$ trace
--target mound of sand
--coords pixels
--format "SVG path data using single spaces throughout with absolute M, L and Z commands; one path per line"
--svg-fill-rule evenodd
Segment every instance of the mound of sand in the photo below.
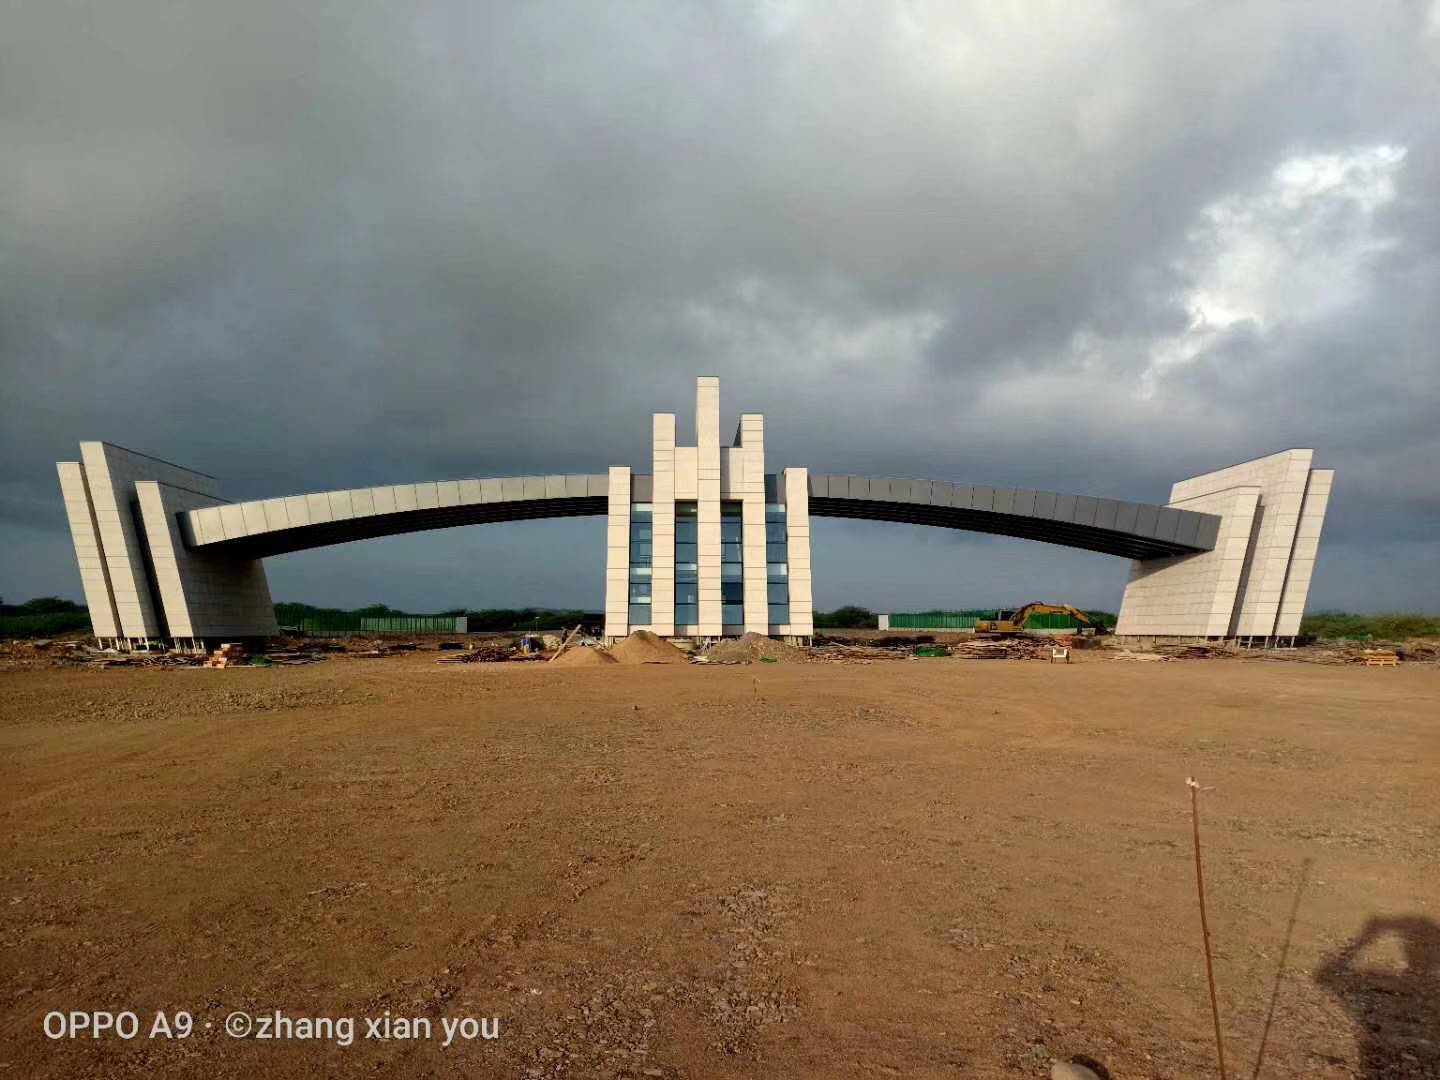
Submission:
M 624 664 L 667 663 L 688 663 L 688 657 L 684 652 L 672 644 L 645 630 L 637 630 L 613 646 L 611 651 L 615 659 Z
M 713 662 L 731 662 L 748 663 L 766 659 L 782 662 L 803 662 L 809 659 L 804 650 L 770 638 L 756 632 L 750 632 L 737 639 L 729 639 L 716 643 L 704 652 L 705 658 Z
M 617 663 L 616 658 L 604 650 L 599 648 L 587 646 L 577 646 L 569 649 L 550 662 L 557 666 L 603 666 Z

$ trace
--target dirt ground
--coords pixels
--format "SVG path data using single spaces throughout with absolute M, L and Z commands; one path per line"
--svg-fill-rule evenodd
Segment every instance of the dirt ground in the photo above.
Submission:
M 420 653 L 375 662 L 338 658 L 308 667 L 225 670 L 18 671 L 0 674 L 0 1077 L 1044 1077 L 1053 1061 L 1086 1055 L 1115 1078 L 1216 1076 L 1198 925 L 1186 774 L 1201 778 L 1205 873 L 1230 1076 L 1251 1077 L 1270 1012 L 1262 1077 L 1440 1077 L 1440 667 L 1387 669 L 1217 660 L 1135 665 L 1086 657 L 1073 665 L 941 659 L 873 663 L 568 668 L 536 664 L 438 665 Z M 242 1010 L 251 1018 L 357 1018 L 353 1040 L 229 1038 L 225 1018 Z M 138 1035 L 47 1039 L 46 1013 L 134 1011 Z M 444 1038 L 442 1020 L 498 1018 L 499 1038 Z M 157 1010 L 193 1014 L 190 1038 L 149 1037 Z M 434 1037 L 404 1038 L 400 1020 L 429 1020 Z

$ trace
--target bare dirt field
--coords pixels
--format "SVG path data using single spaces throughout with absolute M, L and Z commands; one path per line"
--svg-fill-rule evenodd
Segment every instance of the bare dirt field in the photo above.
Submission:
M 551 668 L 540 664 L 435 665 L 433 652 L 373 661 L 338 658 L 308 667 L 224 670 L 20 671 L 0 674 L 0 1077 L 1044 1077 L 1053 1061 L 1085 1055 L 1119 1078 L 1216 1075 L 1199 935 L 1186 774 L 1201 778 L 1205 866 L 1230 1076 L 1250 1077 L 1272 1008 L 1262 1077 L 1440 1077 L 1440 667 L 1414 664 L 1392 669 L 1218 661 L 1133 664 L 1082 657 L 1075 665 L 942 659 L 851 664 Z M 261 1016 L 357 1018 L 353 1042 L 233 1039 L 222 1030 L 234 1011 Z M 135 1039 L 46 1039 L 48 1011 L 132 1009 L 141 1027 Z M 431 1038 L 368 1038 L 364 1020 L 388 1020 L 430 1021 Z M 444 1038 L 442 1020 L 498 1018 L 499 1038 Z M 157 1010 L 194 1014 L 189 1039 L 148 1038 Z

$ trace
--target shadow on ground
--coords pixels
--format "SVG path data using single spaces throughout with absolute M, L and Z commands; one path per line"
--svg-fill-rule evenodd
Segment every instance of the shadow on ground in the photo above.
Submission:
M 1357 936 L 1321 961 L 1315 981 L 1343 1004 L 1358 1027 L 1361 1074 L 1367 1080 L 1440 1080 L 1440 925 L 1420 915 L 1370 919 Z M 1397 938 L 1404 955 L 1404 970 L 1398 971 L 1356 965 L 1363 951 L 1391 934 Z

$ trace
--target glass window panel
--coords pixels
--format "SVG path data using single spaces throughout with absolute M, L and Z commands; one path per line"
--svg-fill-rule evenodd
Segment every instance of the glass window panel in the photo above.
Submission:
M 788 579 L 788 564 L 784 563 L 769 563 L 767 566 L 767 580 L 771 581 L 784 580 Z
M 632 541 L 630 548 L 630 555 L 632 562 L 650 562 L 652 557 L 652 545 L 650 541 Z
M 785 506 L 782 504 L 766 504 L 765 511 L 767 518 L 777 517 L 783 519 L 785 515 Z
M 787 541 L 787 534 L 785 522 L 781 521 L 767 521 L 766 526 L 766 537 L 767 543 L 782 543 Z
M 724 519 L 721 523 L 721 541 L 740 542 L 743 536 L 743 522 L 736 520 Z
M 742 580 L 743 566 L 739 563 L 721 563 L 721 580 Z
M 632 541 L 641 540 L 648 541 L 652 539 L 653 526 L 648 522 L 632 522 L 630 529 L 630 538 Z
M 681 543 L 677 542 L 675 546 L 675 560 L 677 564 L 682 563 L 695 563 L 698 557 L 697 552 L 697 545 L 693 543 Z
M 767 583 L 767 590 L 768 602 L 773 605 L 780 604 L 788 605 L 788 582 L 774 582 L 772 583 Z
M 697 520 L 693 519 L 680 519 L 676 521 L 675 530 L 676 541 L 693 543 L 697 542 L 698 534 Z
M 698 507 L 696 503 L 687 501 L 675 503 L 675 512 L 677 517 L 695 517 L 698 513 Z
M 692 625 L 699 622 L 698 605 L 681 605 L 677 604 L 675 610 L 675 620 L 677 624 L 686 625 Z
M 648 581 L 639 583 L 631 583 L 629 590 L 629 599 L 632 604 L 649 604 L 651 601 L 651 585 Z
M 643 515 L 648 516 L 653 513 L 653 504 L 647 503 L 633 503 L 631 506 L 631 517 Z
M 677 565 L 675 569 L 675 580 L 678 582 L 694 582 L 698 580 L 698 569 L 697 564 L 689 564 Z
M 677 605 L 682 604 L 693 605 L 698 604 L 698 584 L 693 582 L 685 583 L 677 582 L 675 590 L 675 601 Z
M 783 544 L 766 544 L 766 554 L 767 562 L 782 562 L 787 560 L 787 545 Z
M 733 563 L 738 564 L 742 562 L 741 543 L 722 543 L 721 556 L 722 563 Z
M 730 517 L 738 519 L 742 517 L 742 503 L 733 501 L 726 501 L 721 503 L 721 514 L 722 518 Z
M 722 581 L 722 604 L 743 604 L 743 582 Z
M 789 622 L 789 611 L 788 604 L 771 604 L 768 609 L 768 620 L 771 625 L 782 625 Z
M 629 575 L 631 581 L 643 580 L 650 581 L 654 569 L 650 566 L 646 565 L 644 566 L 631 566 Z
M 741 605 L 722 605 L 722 624 L 729 625 L 738 625 L 744 623 L 743 608 Z
M 651 622 L 651 606 L 647 604 L 643 605 L 632 604 L 629 608 L 628 622 L 632 625 L 639 625 L 648 626 Z

